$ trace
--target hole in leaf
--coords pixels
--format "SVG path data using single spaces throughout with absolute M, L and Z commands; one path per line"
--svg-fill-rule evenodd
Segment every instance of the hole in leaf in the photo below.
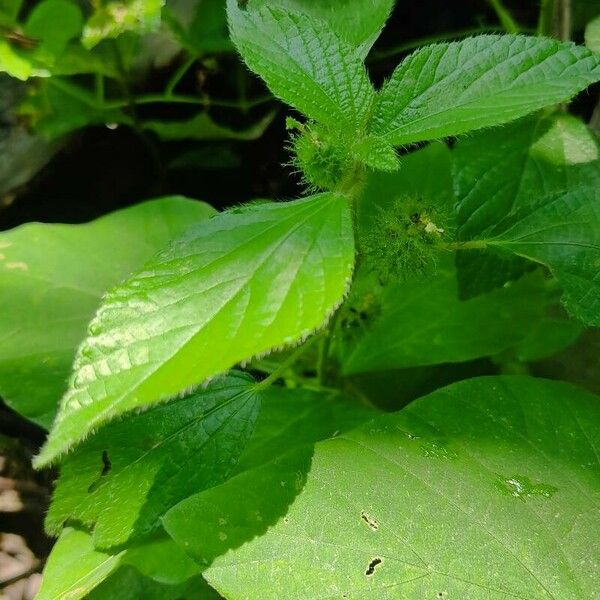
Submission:
M 88 488 L 88 493 L 92 493 L 97 489 L 101 482 L 103 477 L 105 477 L 110 471 L 112 467 L 111 461 L 110 461 L 107 450 L 103 450 L 101 459 L 102 461 L 102 469 L 99 476 Z
M 371 530 L 377 531 L 379 527 L 379 525 L 377 521 L 369 516 L 368 514 L 363 511 L 361 514 L 361 519 L 368 525 Z
M 110 471 L 112 467 L 111 461 L 110 461 L 107 450 L 102 451 L 102 460 L 103 466 L 101 474 L 101 476 L 103 476 L 107 475 Z
M 382 558 L 374 557 L 370 562 L 365 573 L 366 576 L 371 576 L 375 573 L 375 568 L 382 562 Z

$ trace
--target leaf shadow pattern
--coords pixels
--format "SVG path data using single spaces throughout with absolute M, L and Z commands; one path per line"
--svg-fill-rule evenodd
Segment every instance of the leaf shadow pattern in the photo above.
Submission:
M 195 495 L 181 502 L 167 513 L 163 519 L 163 524 L 168 533 L 205 570 L 219 557 L 266 533 L 268 529 L 285 519 L 289 508 L 304 487 L 311 467 L 314 445 L 307 445 L 289 452 L 258 468 L 240 473 L 223 484 Z

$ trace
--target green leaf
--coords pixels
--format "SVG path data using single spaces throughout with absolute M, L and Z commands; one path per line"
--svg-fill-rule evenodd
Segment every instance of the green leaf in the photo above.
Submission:
M 206 140 L 239 140 L 250 141 L 261 137 L 273 120 L 275 113 L 271 112 L 249 127 L 239 130 L 218 124 L 206 113 L 202 112 L 185 121 L 146 121 L 142 123 L 144 129 L 155 133 L 161 140 L 170 141 L 183 139 Z
M 236 475 L 222 485 L 192 496 L 174 507 L 163 520 L 170 535 L 193 557 L 205 565 L 205 555 L 200 559 L 197 549 L 200 545 L 215 556 L 229 548 L 234 548 L 248 538 L 262 533 L 282 515 L 295 496 L 308 467 L 315 442 L 337 435 L 369 421 L 379 413 L 374 409 L 334 394 L 313 392 L 303 389 L 289 389 L 274 386 L 264 392 L 261 410 L 254 433 L 236 468 Z M 221 527 L 230 515 L 232 519 L 227 523 L 234 528 L 239 523 L 243 528 L 237 533 L 229 530 L 226 535 Z M 276 485 L 266 494 L 264 484 L 277 477 L 276 473 L 283 473 L 285 480 L 276 479 Z M 239 519 L 243 516 L 249 518 L 251 534 L 246 523 Z M 203 542 L 199 542 L 200 537 L 206 534 Z M 208 503 L 212 505 L 206 513 Z
M 587 47 L 593 52 L 600 53 L 600 15 L 588 23 L 585 30 L 585 42 Z
M 548 267 L 560 282 L 564 291 L 562 300 L 569 313 L 586 324 L 600 326 L 600 188 L 582 188 L 554 195 L 523 211 L 513 222 L 506 222 L 504 230 L 491 237 L 485 239 L 484 243 L 491 247 L 501 248 Z
M 298 456 L 263 477 L 263 489 L 248 487 L 242 504 L 228 501 L 234 480 L 194 498 L 193 512 L 189 499 L 171 511 L 166 518 L 168 531 L 204 566 L 206 579 L 229 600 L 256 597 L 266 600 L 287 597 L 310 600 L 323 597 L 369 600 L 416 598 L 507 598 L 588 600 L 596 595 L 599 562 L 589 543 L 600 535 L 598 508 L 600 493 L 598 469 L 600 398 L 566 384 L 521 377 L 487 377 L 457 383 L 421 399 L 399 413 L 383 416 L 361 428 L 316 445 L 312 458 Z M 295 498 L 289 493 L 290 507 L 284 512 L 259 514 L 270 527 L 257 537 L 255 507 L 270 497 L 278 499 L 295 480 Z M 183 520 L 198 514 L 208 518 Z
M 120 560 L 120 566 L 132 566 L 142 575 L 158 583 L 169 585 L 178 585 L 194 577 L 198 572 L 197 566 L 189 556 L 162 530 L 143 543 L 127 547 L 127 551 Z
M 374 97 L 374 91 L 367 74 L 361 56 L 348 43 L 337 36 L 326 23 L 305 14 L 275 7 L 265 6 L 257 10 L 239 8 L 236 0 L 228 0 L 228 13 L 232 38 L 243 58 L 251 69 L 263 78 L 273 93 L 282 100 L 290 104 L 309 117 L 338 130 L 356 132 L 363 129 Z
M 106 109 L 98 104 L 93 94 L 86 89 L 65 79 L 51 78 L 27 98 L 21 107 L 21 113 L 29 118 L 36 133 L 50 141 L 56 140 L 78 129 L 93 125 L 118 124 L 132 125 L 132 119 L 122 111 L 118 109 Z
M 168 25 L 181 45 L 194 55 L 200 56 L 206 53 L 213 53 L 228 52 L 233 50 L 233 46 L 229 38 L 227 23 L 226 8 L 224 0 L 186 0 L 175 3 L 167 3 L 163 11 L 163 19 Z
M 199 576 L 194 578 L 189 581 L 176 585 L 161 584 L 140 574 L 137 570 L 131 567 L 124 566 L 120 568 L 111 576 L 86 596 L 86 600 L 199 600 L 217 600 L 221 597 Z
M 48 77 L 50 74 L 48 70 L 44 68 L 40 68 L 35 65 L 30 56 L 21 55 L 9 42 L 2 38 L 0 41 L 0 72 L 4 72 L 17 79 L 24 81 L 33 76 L 44 77 Z
M 600 57 L 581 47 L 549 39 L 512 35 L 482 35 L 458 42 L 428 46 L 417 51 L 402 62 L 380 93 L 373 116 L 371 133 L 395 145 L 400 145 L 449 136 L 508 122 L 549 105 L 567 101 L 577 93 L 600 79 Z
M 44 568 L 42 583 L 35 600 L 77 600 L 84 597 L 112 573 L 118 566 L 121 558 L 125 551 L 114 554 L 109 554 L 95 550 L 90 536 L 83 530 L 72 528 L 65 528 L 53 549 Z
M 370 0 L 368 8 L 366 10 L 363 0 L 321 0 L 317 2 L 310 0 L 250 0 L 248 4 L 248 10 L 256 10 L 264 6 L 279 7 L 283 10 L 304 13 L 328 25 L 328 27 L 355 47 L 362 58 L 366 56 L 378 37 L 388 17 L 394 6 L 396 0 Z
M 453 152 L 455 188 L 458 199 L 457 208 L 458 236 L 462 241 L 484 236 L 506 227 L 502 222 L 511 216 L 528 210 L 545 196 L 585 185 L 600 185 L 600 164 L 597 141 L 580 119 L 564 114 L 545 116 L 537 116 L 506 127 L 485 132 L 460 141 Z M 512 255 L 500 247 L 493 251 L 466 251 L 458 253 L 457 260 L 461 297 L 468 298 L 502 285 L 508 280 L 517 278 L 532 267 L 526 261 Z
M 163 531 L 161 535 L 147 544 L 110 553 L 102 552 L 94 548 L 91 535 L 83 529 L 66 527 L 54 546 L 44 569 L 42 583 L 36 600 L 77 600 L 84 597 L 102 599 L 127 598 L 171 598 L 179 600 L 184 597 L 212 600 L 218 597 L 198 574 L 198 568 L 193 562 Z M 193 588 L 198 595 L 186 596 Z M 135 595 L 138 589 L 141 595 Z
M 531 206 L 537 199 L 587 183 L 600 186 L 600 164 L 598 143 L 594 136 L 580 120 L 567 114 L 557 114 L 548 116 L 537 116 L 503 127 L 480 133 L 459 141 L 452 153 L 455 191 L 458 198 L 457 215 L 460 239 L 468 239 L 485 231 L 493 231 L 495 226 L 505 218 Z
M 563 350 L 573 344 L 580 336 L 584 329 L 581 324 L 575 321 L 563 318 L 551 317 L 546 317 L 538 322 L 535 326 L 533 330 L 516 349 L 516 354 L 519 361 L 524 362 L 529 362 L 538 361 L 549 357 Z
M 6 292 L 0 295 L 0 391 L 5 401 L 25 416 L 46 427 L 51 423 L 59 400 L 64 392 L 77 346 L 85 338 L 86 328 L 104 293 L 140 266 L 173 238 L 212 213 L 213 209 L 206 204 L 177 197 L 171 197 L 152 201 L 119 211 L 83 225 L 28 224 L 0 234 L 0 289 Z
M 369 420 L 379 414 L 373 408 L 336 395 L 319 393 L 300 388 L 290 389 L 279 387 L 273 387 L 262 392 L 261 410 L 252 436 L 235 469 L 237 474 L 267 463 L 295 448 L 301 448 L 353 428 Z
M 25 34 L 39 41 L 38 53 L 41 52 L 49 54 L 51 58 L 59 56 L 64 50 L 69 40 L 79 37 L 83 26 L 83 17 L 79 8 L 76 4 L 68 0 L 44 0 L 35 6 L 29 16 L 24 28 Z
M 216 380 L 208 389 L 104 427 L 65 461 L 46 521 L 48 532 L 55 535 L 65 522 L 76 521 L 92 528 L 95 548 L 115 547 L 150 534 L 160 526 L 160 517 L 174 504 L 192 494 L 222 482 L 233 468 L 252 432 L 260 404 L 251 378 L 240 374 Z
M 341 361 L 344 374 L 348 375 L 372 371 L 430 365 L 451 362 L 462 362 L 500 353 L 524 341 L 541 320 L 547 296 L 537 277 L 529 279 L 468 301 L 461 301 L 458 296 L 456 273 L 450 261 L 442 261 L 431 278 L 414 277 L 402 282 L 393 282 L 383 288 L 381 297 L 373 301 L 376 305 L 361 323 L 345 327 L 345 342 L 341 348 Z M 378 286 L 372 283 L 361 286 L 362 293 L 351 296 L 360 307 L 370 300 Z
M 260 203 L 234 209 L 193 228 L 128 280 L 108 294 L 89 328 L 89 336 L 80 348 L 75 361 L 73 378 L 47 443 L 35 461 L 38 466 L 48 464 L 84 438 L 93 429 L 126 411 L 171 397 L 226 370 L 238 362 L 302 340 L 323 325 L 342 300 L 352 274 L 354 259 L 354 243 L 350 210 L 346 198 L 336 194 L 321 194 L 290 203 Z
M 82 43 L 87 48 L 92 48 L 103 40 L 115 38 L 126 32 L 131 31 L 138 33 L 146 33 L 154 31 L 159 27 L 161 20 L 161 10 L 166 0 L 101 0 L 94 5 L 95 11 L 85 25 L 82 37 Z

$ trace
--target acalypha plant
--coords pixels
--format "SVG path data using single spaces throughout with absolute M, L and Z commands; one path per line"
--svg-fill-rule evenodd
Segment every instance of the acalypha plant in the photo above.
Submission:
M 301 178 L 304 195 L 296 199 L 260 199 L 218 211 L 203 202 L 175 196 L 150 200 L 82 225 L 26 225 L 0 234 L 0 391 L 7 404 L 50 431 L 34 462 L 35 469 L 56 467 L 57 481 L 45 523 L 47 533 L 58 538 L 45 567 L 38 600 L 188 599 L 269 600 L 589 600 L 600 597 L 600 398 L 570 383 L 533 377 L 530 365 L 570 347 L 584 329 L 600 326 L 600 162 L 597 132 L 569 110 L 570 100 L 600 80 L 598 23 L 588 30 L 588 47 L 554 36 L 547 16 L 562 3 L 543 2 L 539 32 L 524 31 L 499 1 L 493 3 L 508 34 L 487 33 L 422 46 L 409 53 L 382 84 L 374 85 L 365 62 L 393 7 L 393 1 L 226 0 L 229 38 L 245 64 L 290 111 L 286 119 L 290 170 Z M 40 39 L 33 48 L 9 46 L 22 78 L 49 77 L 49 88 L 74 94 L 63 52 L 77 44 L 86 60 L 109 61 L 97 48 L 131 32 L 126 10 L 161 11 L 153 0 L 124 1 L 121 23 L 118 2 L 104 3 L 86 22 L 75 0 L 44 0 L 24 31 Z M 129 124 L 119 102 L 96 98 L 94 118 Z M 69 12 L 74 33 L 42 27 L 52 8 Z M 470 367 L 484 362 L 494 370 L 482 372 Z

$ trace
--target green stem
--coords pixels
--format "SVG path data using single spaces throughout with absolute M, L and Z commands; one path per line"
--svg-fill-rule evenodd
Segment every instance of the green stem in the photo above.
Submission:
M 315 342 L 320 336 L 314 336 L 299 347 L 267 377 L 256 385 L 257 389 L 263 389 L 273 384 L 298 360 L 300 356 L 304 354 Z
M 167 96 L 163 94 L 147 94 L 134 97 L 137 105 L 149 104 L 170 103 L 190 104 L 208 107 L 212 106 L 219 107 L 237 109 L 242 109 L 242 104 L 238 101 L 234 101 L 217 99 L 206 97 L 200 97 L 181 95 L 175 95 Z M 244 106 L 251 108 L 268 102 L 273 100 L 273 96 L 268 95 L 247 101 Z M 115 100 L 117 101 L 105 102 L 105 109 L 121 108 L 127 105 L 127 102 L 123 100 Z
M 488 242 L 481 240 L 473 240 L 469 241 L 450 242 L 442 245 L 441 248 L 452 251 L 464 250 L 483 249 L 487 248 Z
M 560 0 L 558 22 L 558 37 L 563 41 L 570 41 L 572 34 L 572 0 Z
M 95 75 L 95 86 L 96 100 L 101 104 L 103 104 L 105 96 L 104 76 L 99 73 Z
M 595 107 L 592 115 L 590 119 L 589 126 L 597 135 L 600 135 L 600 98 Z
M 539 19 L 538 23 L 537 34 L 541 36 L 552 36 L 554 30 L 555 14 L 555 0 L 542 0 L 541 5 Z
M 196 56 L 190 56 L 177 68 L 173 75 L 170 79 L 165 89 L 165 96 L 168 97 L 172 96 L 175 89 L 180 82 L 188 71 L 196 61 Z
M 500 22 L 508 34 L 509 33 L 514 34 L 519 33 L 521 29 L 517 22 L 515 21 L 510 12 L 503 4 L 502 0 L 487 0 L 489 5 L 493 8 Z
M 340 311 L 338 308 L 331 318 L 319 349 L 319 356 L 317 366 L 317 378 L 320 385 L 323 385 L 327 383 L 329 356 L 331 347 L 331 343 Z
M 52 85 L 86 105 L 98 110 L 105 111 L 123 108 L 130 106 L 132 102 L 137 106 L 147 104 L 172 103 L 189 104 L 207 107 L 211 106 L 236 109 L 240 109 L 243 105 L 238 101 L 234 101 L 182 95 L 147 94 L 109 101 L 100 102 L 86 91 L 63 80 L 56 78 L 49 78 L 47 84 Z M 246 102 L 245 106 L 251 108 L 274 100 L 273 96 L 269 95 L 256 98 Z

